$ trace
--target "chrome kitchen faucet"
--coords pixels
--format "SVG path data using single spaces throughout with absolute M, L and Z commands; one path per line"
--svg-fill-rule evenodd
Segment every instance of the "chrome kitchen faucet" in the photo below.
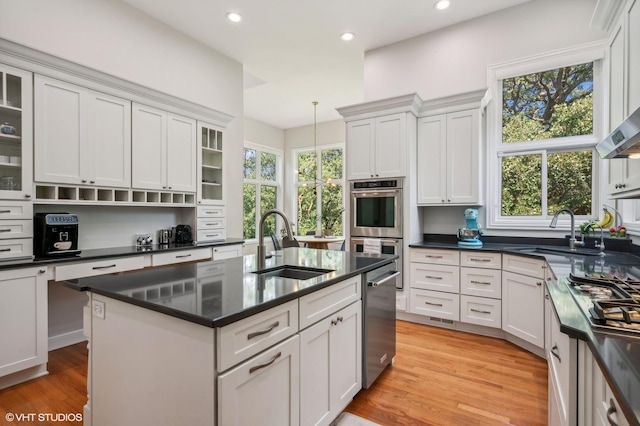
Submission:
M 577 241 L 575 237 L 575 220 L 574 213 L 570 209 L 566 208 L 560 210 L 555 213 L 551 222 L 549 226 L 551 228 L 555 228 L 557 223 L 558 218 L 561 213 L 566 213 L 570 215 L 571 222 L 570 223 L 571 231 L 570 229 L 571 234 L 569 242 L 569 251 L 577 251 L 576 246 L 584 246 L 585 244 L 584 240 Z

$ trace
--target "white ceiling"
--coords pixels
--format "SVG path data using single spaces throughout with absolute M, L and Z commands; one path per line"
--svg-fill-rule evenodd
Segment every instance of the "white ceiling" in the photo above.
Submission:
M 283 129 L 309 124 L 313 122 L 313 101 L 318 101 L 317 122 L 323 122 L 341 118 L 335 108 L 363 102 L 363 72 L 364 52 L 532 0 L 453 0 L 450 8 L 444 11 L 434 9 L 435 0 L 173 0 L 121 0 L 244 65 L 245 75 L 245 115 Z M 240 13 L 244 19 L 239 23 L 230 22 L 225 16 L 229 10 Z M 355 33 L 356 39 L 347 43 L 340 40 L 339 35 L 346 31 Z

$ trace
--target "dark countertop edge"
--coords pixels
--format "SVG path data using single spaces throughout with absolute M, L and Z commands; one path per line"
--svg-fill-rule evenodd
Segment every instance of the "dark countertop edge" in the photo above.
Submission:
M 601 353 L 600 349 L 595 342 L 595 336 L 598 332 L 592 330 L 581 310 L 576 306 L 578 312 L 583 319 L 583 324 L 578 328 L 570 326 L 566 317 L 559 312 L 553 299 L 560 296 L 557 290 L 547 281 L 547 285 L 554 307 L 554 311 L 559 321 L 561 332 L 569 336 L 586 342 L 613 393 L 619 402 L 626 419 L 633 425 L 640 426 L 640 419 L 632 409 L 633 405 L 625 393 L 621 391 Z M 506 243 L 488 243 L 478 248 L 461 247 L 457 245 L 457 241 L 447 242 L 424 241 L 419 243 L 409 244 L 410 248 L 426 248 L 454 250 L 497 252 L 546 259 L 545 253 L 520 251 L 528 246 L 534 248 L 542 245 L 555 246 L 559 244 L 532 244 L 520 243 L 516 244 L 512 242 Z M 608 338 L 626 341 L 636 338 L 612 332 L 606 334 Z M 556 281 L 552 281 L 557 286 L 561 285 Z
M 127 246 L 108 248 L 103 248 L 82 250 L 80 254 L 75 256 L 56 257 L 46 258 L 24 258 L 8 259 L 0 261 L 0 270 L 15 269 L 49 265 L 70 262 L 82 262 L 110 258 L 127 257 L 132 256 L 152 254 L 202 248 L 240 244 L 244 243 L 244 239 L 234 238 L 228 238 L 223 240 L 204 243 L 179 245 L 172 244 L 167 246 L 156 244 L 147 247 L 143 245 L 141 250 L 138 250 L 138 246 Z
M 152 303 L 137 299 L 114 292 L 107 291 L 100 289 L 94 289 L 88 286 L 79 286 L 76 280 L 62 281 L 63 285 L 68 288 L 78 291 L 85 291 L 92 292 L 141 307 L 198 324 L 213 328 L 217 328 L 225 326 L 295 299 L 322 289 L 341 281 L 373 270 L 390 263 L 398 259 L 398 255 L 384 255 L 380 260 L 355 270 L 347 272 L 337 277 L 326 280 L 311 287 L 304 288 L 297 291 L 243 310 L 222 317 L 210 319 L 200 316 L 190 314 Z M 131 271 L 130 273 L 134 274 L 138 271 Z

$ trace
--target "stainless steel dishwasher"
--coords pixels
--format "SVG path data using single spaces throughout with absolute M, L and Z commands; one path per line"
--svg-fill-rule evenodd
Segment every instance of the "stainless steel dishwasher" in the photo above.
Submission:
M 363 388 L 369 388 L 381 373 L 392 361 L 395 356 L 396 340 L 396 308 L 395 304 L 396 290 L 396 280 L 400 274 L 396 268 L 396 261 L 364 274 L 363 309 Z

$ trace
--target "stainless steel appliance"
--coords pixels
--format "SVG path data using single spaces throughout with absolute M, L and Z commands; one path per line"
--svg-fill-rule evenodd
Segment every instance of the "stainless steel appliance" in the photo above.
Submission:
M 68 213 L 36 213 L 34 216 L 34 255 L 37 257 L 55 257 L 76 255 L 81 252 L 78 249 L 78 233 L 79 221 L 77 215 Z
M 167 245 L 170 243 L 173 236 L 173 231 L 170 229 L 159 230 L 159 236 L 158 240 L 159 244 L 163 245 Z
M 640 107 L 633 112 L 627 118 L 602 141 L 596 145 L 596 149 L 600 156 L 607 159 L 618 158 L 637 157 L 640 153 Z
M 402 254 L 403 250 L 402 243 L 402 239 L 396 239 L 386 238 L 381 240 L 381 254 L 387 254 L 396 255 L 399 257 L 395 262 L 399 274 L 396 280 L 396 289 L 403 289 L 402 264 Z M 351 238 L 350 243 L 350 251 L 361 253 L 364 251 L 364 238 L 357 237 L 355 238 Z
M 369 388 L 386 367 L 391 364 L 395 356 L 396 342 L 396 316 L 395 299 L 396 287 L 395 283 L 399 274 L 394 263 L 393 263 L 364 274 L 363 309 L 364 314 L 363 321 L 363 388 Z
M 640 334 L 640 281 L 615 277 L 604 277 L 600 278 L 590 277 L 578 277 L 571 274 L 568 281 L 576 291 L 572 293 L 593 328 L 605 331 Z
M 403 179 L 398 179 L 384 180 L 352 181 L 350 185 L 351 208 L 350 219 L 350 236 L 386 238 L 402 238 L 403 234 L 402 225 L 402 193 Z
M 175 244 L 189 244 L 193 243 L 192 231 L 190 225 L 177 225 L 174 230 L 173 234 L 175 237 Z

